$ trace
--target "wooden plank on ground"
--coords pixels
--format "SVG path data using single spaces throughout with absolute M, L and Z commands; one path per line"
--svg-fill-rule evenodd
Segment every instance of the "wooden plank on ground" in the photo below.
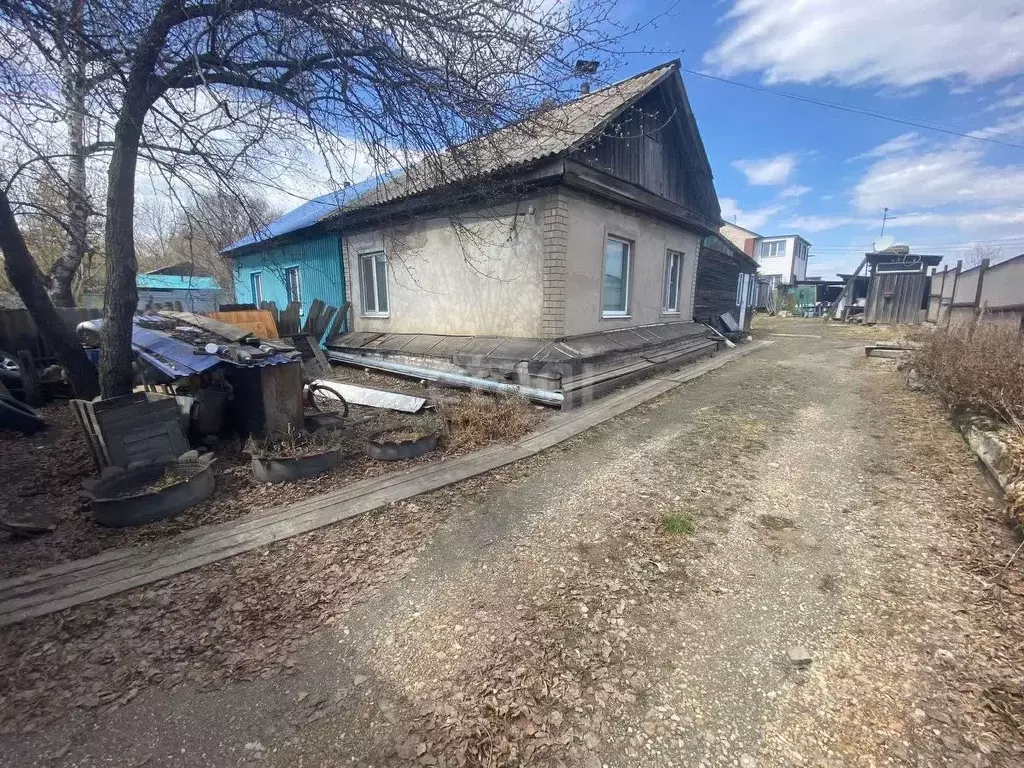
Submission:
M 494 446 L 447 462 L 423 465 L 382 477 L 362 480 L 335 491 L 217 525 L 193 530 L 154 545 L 111 550 L 83 560 L 62 564 L 0 582 L 0 627 L 47 614 L 148 584 L 359 515 L 367 511 L 460 481 L 528 457 L 725 364 L 773 342 L 759 342 L 737 348 L 666 378 L 652 379 L 584 408 L 556 415 L 550 425 L 513 445 Z
M 309 335 L 308 342 L 313 356 L 321 371 L 325 374 L 331 373 L 331 366 L 322 349 L 317 338 Z

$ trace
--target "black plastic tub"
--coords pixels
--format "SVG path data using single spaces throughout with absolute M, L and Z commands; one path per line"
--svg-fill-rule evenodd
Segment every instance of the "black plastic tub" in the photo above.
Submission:
M 169 518 L 208 498 L 215 490 L 215 479 L 211 467 L 213 456 L 208 455 L 195 460 L 160 462 L 127 469 L 108 468 L 100 478 L 84 483 L 85 495 L 89 498 L 93 516 L 100 524 L 110 527 L 124 527 L 144 524 Z M 158 480 L 171 465 L 180 470 L 187 479 L 156 491 L 147 491 L 146 488 Z
M 323 453 L 293 458 L 262 457 L 252 456 L 252 468 L 257 481 L 273 483 L 286 482 L 325 473 L 335 468 L 340 464 L 341 456 L 341 449 L 332 449 Z
M 388 441 L 382 436 L 394 431 L 392 429 L 367 438 L 365 445 L 365 450 L 368 456 L 377 460 L 392 461 L 415 458 L 435 449 L 438 444 L 438 436 L 435 432 L 415 440 L 401 441 Z

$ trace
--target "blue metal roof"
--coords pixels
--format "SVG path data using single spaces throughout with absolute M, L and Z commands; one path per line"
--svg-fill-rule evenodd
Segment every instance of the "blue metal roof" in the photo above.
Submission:
M 215 278 L 211 277 L 152 274 L 137 274 L 136 283 L 138 288 L 161 290 L 198 290 L 219 291 L 220 287 Z
M 132 349 L 138 356 L 169 377 L 180 378 L 203 372 L 221 364 L 232 365 L 239 367 L 260 367 L 278 365 L 292 362 L 291 358 L 284 354 L 275 352 L 263 358 L 252 360 L 249 364 L 237 362 L 214 354 L 197 354 L 194 345 L 174 338 L 163 331 L 145 328 L 139 325 L 139 321 L 162 321 L 167 319 L 162 317 L 141 315 L 133 318 Z M 97 329 L 102 328 L 102 319 L 89 321 Z M 99 350 L 90 350 L 97 364 Z
M 224 254 L 248 246 L 254 245 L 311 226 L 327 216 L 338 211 L 373 189 L 386 177 L 373 177 L 306 202 L 265 227 L 255 234 L 242 238 L 223 249 Z

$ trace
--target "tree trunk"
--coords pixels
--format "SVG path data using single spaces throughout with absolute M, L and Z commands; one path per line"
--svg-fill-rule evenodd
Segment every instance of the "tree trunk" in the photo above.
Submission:
M 66 326 L 47 295 L 45 279 L 27 248 L 5 191 L 0 188 L 0 248 L 4 255 L 7 275 L 29 312 L 42 338 L 54 352 L 59 362 L 65 369 L 76 397 L 90 400 L 99 393 L 97 372 L 72 330 Z
M 75 35 L 68 42 L 73 48 L 67 52 L 64 68 L 63 96 L 67 110 L 69 164 L 66 189 L 67 239 L 62 256 L 54 262 L 50 270 L 49 294 L 55 306 L 72 307 L 76 304 L 71 284 L 88 249 L 87 226 L 90 209 L 87 191 L 84 143 L 86 80 L 81 44 Z M 75 0 L 72 4 L 69 23 L 74 30 L 81 29 L 83 0 Z
M 134 212 L 135 176 L 142 121 L 146 110 L 132 109 L 128 102 L 115 127 L 114 144 L 108 174 L 105 239 L 107 269 L 101 339 L 100 386 L 104 398 L 130 394 L 133 385 L 132 319 L 138 304 L 136 283 L 137 263 L 134 242 Z

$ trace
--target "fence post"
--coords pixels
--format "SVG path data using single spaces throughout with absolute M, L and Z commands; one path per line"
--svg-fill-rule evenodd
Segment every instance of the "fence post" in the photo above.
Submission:
M 975 313 L 978 314 L 984 309 L 981 305 L 984 277 L 990 265 L 990 258 L 983 258 L 979 267 L 979 273 L 975 299 L 974 303 L 975 309 Z

